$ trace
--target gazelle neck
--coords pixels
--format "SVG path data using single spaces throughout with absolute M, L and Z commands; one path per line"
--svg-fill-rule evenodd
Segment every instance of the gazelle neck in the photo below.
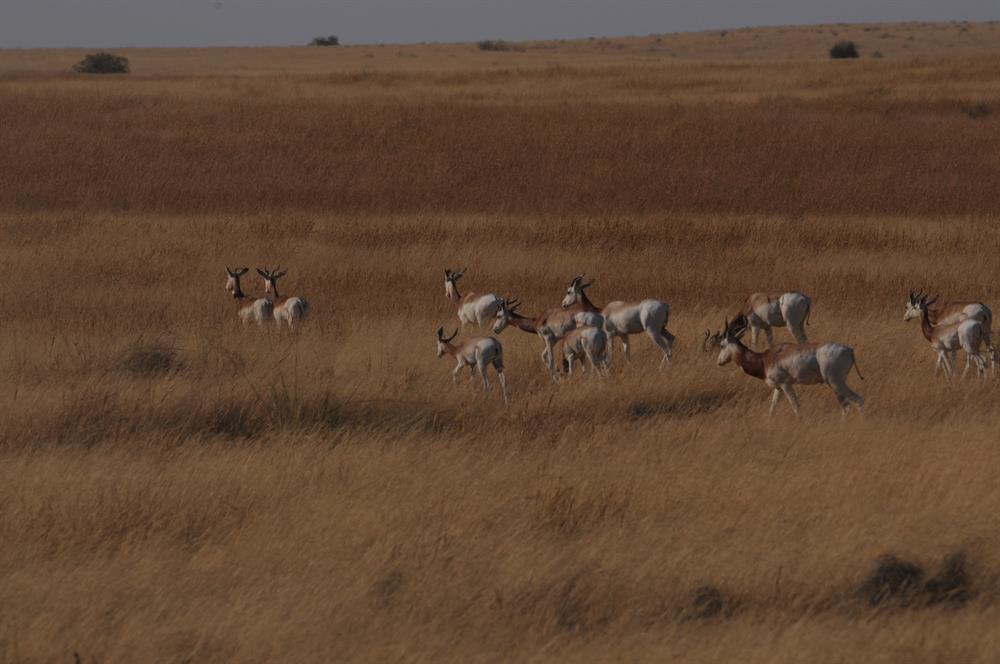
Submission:
M 584 290 L 580 290 L 577 302 L 581 306 L 584 311 L 589 312 L 601 312 L 593 303 L 589 298 Z
M 746 374 L 756 378 L 765 379 L 764 362 L 764 354 L 753 351 L 742 344 L 742 342 L 737 342 L 733 355 L 734 360 Z
M 451 280 L 446 280 L 446 294 L 449 299 L 456 304 L 459 303 L 461 298 L 457 287 L 457 283 Z
M 929 317 L 929 308 L 925 306 L 921 308 L 921 329 L 924 336 L 927 341 L 933 341 L 933 331 L 934 329 Z
M 537 326 L 536 319 L 514 313 L 512 313 L 509 318 L 509 323 L 521 330 L 527 332 L 534 334 L 537 333 Z
M 270 290 L 267 294 L 269 300 L 276 301 L 281 298 L 278 291 L 276 279 L 269 282 L 270 286 Z

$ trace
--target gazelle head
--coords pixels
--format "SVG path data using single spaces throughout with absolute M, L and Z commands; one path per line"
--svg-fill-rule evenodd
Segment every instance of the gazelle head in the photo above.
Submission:
M 458 335 L 458 329 L 449 337 L 444 337 L 443 328 L 439 327 L 437 331 L 437 357 L 440 358 L 447 352 L 446 349 L 447 345 Z
M 226 291 L 232 293 L 233 297 L 238 299 L 244 297 L 244 294 L 241 289 L 240 284 L 240 277 L 249 271 L 249 268 L 243 267 L 232 270 L 226 266 L 227 281 L 225 287 Z
M 578 275 L 573 280 L 567 289 L 561 304 L 564 309 L 572 306 L 577 303 L 583 294 L 584 290 L 590 286 L 592 282 L 588 282 L 584 283 L 584 279 L 583 275 Z
M 496 320 L 492 329 L 495 334 L 501 333 L 509 323 L 512 316 L 516 311 L 516 308 L 520 306 L 520 302 L 515 298 L 511 299 L 503 299 L 497 312 Z
M 444 269 L 445 277 L 445 293 L 447 297 L 452 297 L 457 291 L 457 282 L 464 274 L 467 268 L 463 268 L 462 270 L 452 271 L 448 269 Z
M 709 329 L 705 329 L 702 344 L 703 352 L 708 353 L 716 348 L 721 346 L 724 337 L 723 333 L 718 331 L 713 333 Z
M 721 335 L 720 349 L 720 353 L 718 357 L 718 365 L 723 366 L 732 361 L 737 348 L 741 346 L 741 339 L 748 328 L 748 320 L 742 315 L 731 322 L 726 320 L 723 333 L 715 333 Z
M 921 291 L 915 292 L 911 290 L 909 293 L 903 320 L 908 321 L 921 318 L 921 302 L 925 300 L 929 296 Z
M 270 271 L 266 268 L 256 268 L 259 275 L 263 278 L 265 293 L 272 294 L 277 294 L 277 280 L 284 276 L 288 270 L 281 271 L 279 266 L 272 271 Z

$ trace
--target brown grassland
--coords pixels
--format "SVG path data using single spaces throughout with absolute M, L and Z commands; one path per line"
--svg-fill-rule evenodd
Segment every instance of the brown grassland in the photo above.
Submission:
M 67 74 L 81 51 L 0 51 L 0 522 L 0 660 L 11 661 L 245 661 L 379 660 L 994 661 L 1000 649 L 999 380 L 934 381 L 932 355 L 915 325 L 901 321 L 906 291 L 917 287 L 1000 306 L 1000 28 L 993 24 L 887 24 L 786 28 L 526 44 L 518 53 L 479 52 L 472 44 L 273 49 L 127 50 L 134 73 L 116 78 Z M 588 273 L 595 301 L 655 297 L 669 301 L 678 342 L 672 367 L 659 373 L 657 351 L 640 337 L 631 366 L 616 362 L 611 377 L 549 382 L 539 360 L 540 341 L 514 329 L 502 333 L 512 404 L 450 379 L 451 362 L 434 358 L 434 329 L 458 323 L 443 292 L 442 269 L 467 266 L 463 287 L 518 295 L 531 313 L 556 305 L 571 275 Z M 801 289 L 814 298 L 809 337 L 852 344 L 866 379 L 849 381 L 868 401 L 866 414 L 843 419 L 826 387 L 802 387 L 803 416 L 795 420 L 785 404 L 769 419 L 767 387 L 699 351 L 699 339 L 754 290 Z M 300 334 L 240 327 L 224 287 L 223 265 L 278 265 L 290 268 L 283 286 L 312 304 Z M 947 556 L 965 555 L 968 579 L 951 600 L 935 603 L 922 586 L 874 605 L 858 590 L 881 554 L 894 554 L 934 575 Z M 842 37 L 861 44 L 861 60 L 829 61 L 825 49 Z

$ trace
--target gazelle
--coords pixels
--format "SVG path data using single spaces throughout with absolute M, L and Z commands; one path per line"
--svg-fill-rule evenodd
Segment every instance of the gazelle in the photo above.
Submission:
M 456 366 L 452 373 L 453 381 L 456 385 L 458 375 L 467 365 L 470 369 L 473 377 L 478 368 L 483 381 L 484 390 L 488 392 L 491 388 L 487 373 L 488 366 L 492 364 L 497 374 L 500 383 L 505 404 L 509 403 L 506 390 L 507 384 L 503 364 L 503 351 L 501 343 L 495 337 L 483 337 L 479 336 L 466 338 L 459 344 L 451 343 L 458 334 L 458 329 L 449 337 L 444 337 L 443 328 L 437 328 L 437 357 L 440 358 L 447 354 L 456 359 Z
M 828 343 L 820 345 L 809 343 L 783 343 L 769 348 L 762 352 L 757 352 L 744 345 L 741 340 L 748 327 L 747 319 L 741 316 L 731 323 L 726 322 L 724 332 L 719 334 L 722 338 L 718 360 L 719 367 L 734 361 L 747 375 L 764 380 L 773 391 L 769 413 L 773 414 L 783 392 L 796 415 L 799 415 L 799 401 L 792 385 L 799 384 L 827 384 L 832 388 L 845 416 L 852 402 L 860 413 L 863 409 L 864 399 L 847 386 L 846 380 L 852 368 L 864 379 L 857 367 L 853 349 L 848 346 L 836 343 Z
M 666 329 L 670 311 L 667 304 L 658 300 L 650 299 L 630 303 L 619 301 L 608 303 L 602 311 L 592 303 L 585 292 L 592 282 L 583 283 L 585 278 L 581 275 L 574 278 L 568 288 L 562 301 L 563 308 L 579 307 L 582 311 L 600 314 L 603 318 L 603 327 L 609 339 L 608 350 L 609 358 L 614 339 L 618 337 L 622 340 L 626 362 L 630 359 L 629 335 L 645 332 L 663 354 L 660 367 L 669 362 L 672 356 L 672 346 L 676 337 Z
M 600 317 L 587 312 L 565 310 L 561 308 L 550 309 L 537 317 L 526 316 L 516 312 L 516 308 L 521 304 L 515 299 L 501 301 L 492 330 L 496 334 L 500 334 L 509 324 L 523 331 L 538 335 L 544 343 L 541 359 L 554 379 L 556 373 L 554 350 L 556 342 L 575 327 L 588 325 L 599 327 L 603 321 Z
M 970 361 L 975 361 L 977 371 L 981 378 L 986 378 L 986 364 L 980 352 L 980 348 L 984 340 L 984 325 L 980 320 L 969 318 L 956 323 L 931 325 L 929 311 L 936 299 L 928 301 L 926 295 L 918 297 L 917 304 L 921 313 L 921 331 L 938 357 L 934 372 L 935 377 L 939 368 L 943 368 L 946 379 L 950 381 L 954 374 L 954 364 L 958 348 L 966 351 L 966 364 L 962 375 L 963 379 L 970 368 Z
M 769 293 L 757 292 L 749 296 L 737 313 L 737 317 L 746 317 L 751 334 L 750 347 L 756 346 L 759 331 L 763 328 L 769 346 L 774 345 L 772 328 L 787 326 L 795 340 L 800 344 L 807 342 L 805 326 L 808 322 L 811 309 L 811 298 L 800 292 L 775 292 Z
M 226 291 L 231 293 L 238 306 L 238 316 L 244 326 L 252 321 L 262 326 L 272 314 L 272 303 L 266 298 L 254 299 L 248 298 L 241 289 L 240 278 L 250 270 L 246 266 L 232 270 L 226 266 L 227 281 L 225 287 Z
M 967 301 L 951 301 L 940 304 L 932 309 L 929 305 L 935 303 L 938 298 L 936 297 L 928 303 L 927 313 L 932 326 L 948 325 L 959 323 L 965 320 L 978 320 L 982 325 L 982 340 L 989 353 L 992 373 L 996 375 L 996 350 L 991 339 L 992 312 L 983 302 Z M 922 318 L 921 301 L 928 298 L 927 293 L 910 291 L 909 293 L 903 320 L 908 321 Z
M 603 374 L 607 372 L 608 360 L 607 353 L 608 337 L 605 331 L 599 327 L 588 325 L 574 328 L 565 334 L 561 341 L 568 376 L 572 378 L 573 365 L 575 361 L 579 360 L 583 368 L 588 360 L 595 374 Z
M 456 271 L 445 269 L 445 295 L 456 305 L 458 318 L 462 324 L 473 324 L 480 327 L 496 316 L 502 299 L 497 295 L 492 293 L 483 295 L 471 292 L 463 296 L 459 293 L 457 285 L 458 281 L 464 274 L 467 268 Z
M 291 329 L 301 321 L 309 307 L 308 302 L 300 297 L 281 297 L 278 292 L 277 281 L 286 274 L 287 270 L 282 271 L 279 266 L 272 271 L 262 268 L 257 268 L 258 274 L 264 279 L 265 291 L 273 306 L 273 317 L 279 325 L 285 321 L 290 329 Z

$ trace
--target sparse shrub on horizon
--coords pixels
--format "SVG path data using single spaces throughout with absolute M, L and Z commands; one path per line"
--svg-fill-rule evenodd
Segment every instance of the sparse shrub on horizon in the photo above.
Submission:
M 521 52 L 526 49 L 508 41 L 497 39 L 499 40 L 484 40 L 477 43 L 478 49 L 484 51 L 507 52 Z
M 103 51 L 86 55 L 82 60 L 73 67 L 73 70 L 78 73 L 108 74 L 123 73 L 129 73 L 130 68 L 128 59 L 122 56 L 118 56 L 109 52 Z
M 859 54 L 856 46 L 853 41 L 839 41 L 829 51 L 831 59 L 843 59 L 858 58 Z
M 330 35 L 328 36 L 323 36 L 314 38 L 310 41 L 309 46 L 340 46 L 339 38 L 335 35 Z

